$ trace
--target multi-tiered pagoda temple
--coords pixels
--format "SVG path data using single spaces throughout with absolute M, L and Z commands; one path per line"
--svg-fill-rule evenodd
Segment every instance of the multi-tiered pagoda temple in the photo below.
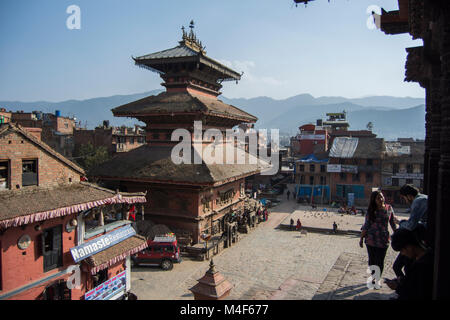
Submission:
M 114 116 L 123 117 L 133 117 L 146 123 L 146 144 L 125 154 L 116 157 L 93 170 L 91 174 L 104 182 L 108 186 L 130 191 L 147 191 L 146 216 L 154 222 L 164 224 L 176 230 L 184 230 L 190 233 L 195 244 L 203 233 L 214 235 L 224 231 L 228 216 L 243 210 L 245 194 L 245 177 L 259 173 L 258 166 L 253 164 L 230 164 L 189 163 L 175 164 L 171 158 L 171 151 L 178 141 L 171 141 L 172 131 L 181 128 L 188 130 L 189 134 L 194 135 L 194 121 L 201 121 L 203 133 L 208 128 L 216 128 L 223 132 L 239 124 L 256 122 L 257 118 L 247 112 L 218 100 L 223 81 L 240 81 L 240 74 L 208 57 L 201 43 L 194 35 L 192 21 L 189 34 L 183 29 L 182 39 L 177 47 L 135 58 L 136 65 L 158 73 L 164 81 L 165 92 L 123 105 L 112 109 Z M 210 139 L 201 141 L 204 146 L 215 142 Z M 192 158 L 199 151 L 192 147 Z

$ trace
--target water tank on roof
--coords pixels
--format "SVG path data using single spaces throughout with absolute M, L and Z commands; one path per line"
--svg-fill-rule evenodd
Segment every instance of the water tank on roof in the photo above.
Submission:
M 56 110 L 55 112 L 55 116 L 58 117 L 62 116 L 61 115 L 61 114 L 60 110 Z

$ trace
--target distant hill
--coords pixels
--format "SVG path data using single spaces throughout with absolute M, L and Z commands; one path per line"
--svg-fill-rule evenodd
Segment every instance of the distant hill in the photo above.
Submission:
M 235 106 L 258 117 L 257 128 L 277 128 L 284 132 L 294 135 L 298 130 L 299 126 L 310 122 L 315 123 L 317 119 L 325 119 L 327 112 L 338 112 L 347 111 L 351 129 L 365 129 L 368 122 L 372 122 L 374 126 L 373 130 L 378 136 L 393 139 L 400 137 L 411 137 L 424 139 L 425 135 L 424 120 L 425 114 L 424 99 L 408 97 L 404 98 L 384 96 L 377 96 L 354 99 L 350 99 L 342 97 L 321 97 L 315 98 L 309 94 L 301 94 L 282 100 L 278 100 L 266 97 L 232 99 L 222 96 L 218 97 L 224 102 Z M 148 92 L 128 95 L 119 95 L 82 100 L 71 100 L 59 102 L 52 102 L 40 101 L 36 102 L 0 101 L 0 106 L 13 111 L 21 110 L 28 112 L 39 110 L 52 113 L 58 110 L 65 116 L 75 116 L 81 122 L 83 127 L 93 128 L 104 120 L 109 120 L 111 125 L 131 125 L 140 122 L 131 118 L 114 118 L 111 109 L 120 105 L 162 92 L 164 90 L 153 90 Z

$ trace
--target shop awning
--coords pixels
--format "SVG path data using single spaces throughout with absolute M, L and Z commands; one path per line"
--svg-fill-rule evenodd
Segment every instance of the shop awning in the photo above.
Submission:
M 91 268 L 91 274 L 94 275 L 100 271 L 109 267 L 125 259 L 129 256 L 143 250 L 148 247 L 147 242 L 145 237 L 139 235 L 135 235 L 109 248 L 87 258 L 83 261 Z
M 130 204 L 146 202 L 146 198 L 144 193 L 118 193 L 112 190 L 102 188 L 96 185 L 84 182 L 80 182 L 72 184 L 50 188 L 43 188 L 39 187 L 15 191 L 5 191 L 0 194 L 0 228 L 5 228 L 14 227 L 63 216 L 97 207 L 103 205 L 123 203 Z

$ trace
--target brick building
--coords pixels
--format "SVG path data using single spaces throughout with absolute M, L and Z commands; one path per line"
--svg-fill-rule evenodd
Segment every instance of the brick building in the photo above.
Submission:
M 320 154 L 314 155 L 312 154 L 296 161 L 295 166 L 295 183 L 297 184 L 296 189 L 297 198 L 305 201 L 309 203 L 314 203 L 318 204 L 329 203 L 331 197 L 330 188 L 330 173 L 327 172 L 328 155 L 325 151 Z
M 424 151 L 425 145 L 424 141 L 419 141 L 400 139 L 397 141 L 385 141 L 386 148 L 383 154 L 382 169 L 382 183 L 381 188 L 385 197 L 387 202 L 398 205 L 405 204 L 401 199 L 399 192 L 400 188 L 405 184 L 412 184 L 422 191 L 423 187 L 424 161 Z
M 381 138 L 362 138 L 336 137 L 330 150 L 329 155 L 329 163 L 326 171 L 330 173 L 330 179 L 331 197 L 333 201 L 346 202 L 354 200 L 354 204 L 359 205 L 367 205 L 371 195 L 372 189 L 381 187 L 381 170 L 382 154 L 384 150 L 384 140 Z
M 102 146 L 106 147 L 110 155 L 114 155 L 118 153 L 130 151 L 145 144 L 145 130 L 138 126 L 131 128 L 123 126 L 124 127 L 109 127 L 108 121 L 104 121 L 103 126 L 95 128 L 94 130 L 89 130 L 78 128 L 74 131 L 74 145 L 75 149 L 79 148 L 81 145 L 90 144 L 96 148 Z
M 12 114 L 11 112 L 6 111 L 6 109 L 4 108 L 0 108 L 0 124 L 2 124 L 10 122 Z
M 11 116 L 11 121 L 23 127 L 32 128 L 39 128 L 42 130 L 41 137 L 44 142 L 58 152 L 67 157 L 72 157 L 74 145 L 73 144 L 73 134 L 76 123 L 75 124 L 75 119 L 61 116 L 60 111 L 56 111 L 54 114 L 50 113 L 45 113 L 38 111 L 34 111 L 30 113 L 21 111 L 13 112 Z
M 146 144 L 129 152 L 121 154 L 92 170 L 92 175 L 103 182 L 105 186 L 117 188 L 129 192 L 148 191 L 148 201 L 145 212 L 153 222 L 167 225 L 174 231 L 181 230 L 190 234 L 194 244 L 200 242 L 202 234 L 216 235 L 226 231 L 233 215 L 243 211 L 245 194 L 245 177 L 259 173 L 258 165 L 249 164 L 225 164 L 207 163 L 202 157 L 201 148 L 229 142 L 203 138 L 206 130 L 212 128 L 218 129 L 223 135 L 226 130 L 243 123 L 255 123 L 257 118 L 233 106 L 224 103 L 217 99 L 222 81 L 230 80 L 235 81 L 240 80 L 240 74 L 206 56 L 205 51 L 193 32 L 193 24 L 189 34 L 183 30 L 183 36 L 177 47 L 135 58 L 136 65 L 160 73 L 167 91 L 155 96 L 150 96 L 113 109 L 114 116 L 133 117 L 146 123 Z M 175 164 L 172 160 L 172 149 L 180 142 L 171 140 L 172 132 L 176 129 L 184 129 L 188 136 L 194 138 L 194 121 L 201 121 L 202 125 L 201 137 L 196 145 L 185 151 L 190 154 L 188 163 Z M 231 141 L 231 149 L 234 153 L 237 148 Z M 244 151 L 247 160 L 250 155 Z M 200 158 L 200 162 L 193 161 Z
M 92 289 L 100 288 L 104 299 L 117 299 L 123 297 L 130 289 L 129 255 L 146 247 L 146 240 L 135 234 L 127 218 L 130 206 L 145 202 L 145 194 L 141 193 L 136 194 L 118 193 L 80 180 L 84 174 L 83 170 L 21 127 L 8 123 L 0 125 L 0 174 L 7 181 L 0 190 L 0 299 L 13 300 L 45 299 L 49 300 L 77 299 L 86 299 L 93 294 Z M 79 276 L 80 282 L 78 287 L 67 286 L 74 270 Z M 75 261 L 76 253 L 86 249 L 81 257 Z M 113 235 L 115 240 L 108 243 Z M 99 242 L 105 244 L 100 247 Z

